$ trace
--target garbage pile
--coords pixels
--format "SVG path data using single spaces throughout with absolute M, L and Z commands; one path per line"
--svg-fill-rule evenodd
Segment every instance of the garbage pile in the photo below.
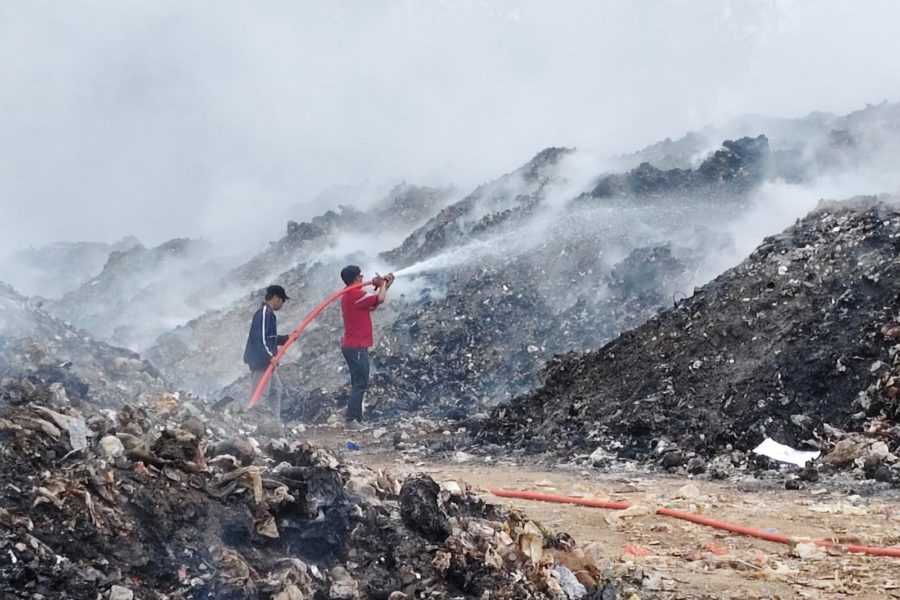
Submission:
M 714 152 L 695 169 L 676 169 L 663 170 L 646 161 L 627 173 L 610 175 L 601 179 L 590 193 L 592 199 L 627 196 L 638 197 L 678 197 L 688 194 L 702 194 L 745 193 L 766 179 L 771 171 L 771 157 L 768 140 L 763 134 L 755 138 L 743 138 L 736 140 L 724 140 L 722 148 Z
M 0 387 L 0 596 L 12 599 L 242 599 L 291 600 L 321 598 L 340 600 L 425 598 L 546 599 L 615 598 L 620 585 L 567 535 L 552 533 L 521 514 L 490 505 L 458 485 L 443 485 L 422 474 L 399 481 L 388 473 L 346 463 L 326 450 L 283 438 L 245 415 L 240 421 L 221 418 L 173 393 L 111 411 L 86 403 L 78 407 L 52 391 L 55 383 L 34 383 L 28 378 L 5 378 Z
M 842 202 L 822 202 L 818 209 L 781 234 L 769 237 L 743 262 L 669 309 L 592 353 L 561 355 L 549 363 L 542 388 L 494 410 L 477 436 L 481 444 L 504 444 L 531 450 L 553 449 L 568 457 L 593 454 L 656 461 L 664 467 L 725 472 L 754 461 L 748 453 L 767 437 L 794 448 L 822 450 L 824 464 L 859 467 L 888 480 L 897 478 L 895 455 L 900 445 L 900 427 L 897 420 L 900 282 L 896 257 L 900 235 L 899 199 L 866 197 Z
M 348 260 L 361 258 L 341 256 L 339 246 L 363 250 L 357 243 L 347 243 L 347 239 L 375 243 L 380 235 L 389 240 L 401 236 L 424 220 L 447 201 L 453 190 L 402 184 L 392 189 L 388 195 L 366 211 L 343 207 L 302 223 L 289 222 L 284 236 L 252 259 L 220 276 L 217 286 L 244 291 L 220 308 L 208 311 L 161 335 L 143 354 L 180 388 L 212 396 L 246 373 L 242 357 L 249 321 L 262 299 L 261 289 L 276 281 L 288 290 L 291 300 L 278 315 L 280 329 L 284 331 L 297 324 L 309 310 L 340 283 L 338 273 Z M 327 348 L 336 348 L 334 338 L 330 338 Z
M 370 274 L 447 258 L 442 268 L 423 272 L 414 280 L 400 277 L 389 302 L 375 317 L 377 347 L 373 350 L 373 387 L 368 397 L 374 415 L 426 410 L 439 417 L 470 416 L 536 387 L 542 367 L 557 353 L 596 348 L 691 294 L 691 290 L 747 254 L 750 237 L 732 234 L 762 193 L 759 185 L 782 173 L 782 152 L 792 152 L 808 131 L 848 130 L 861 165 L 865 148 L 875 152 L 872 124 L 894 122 L 890 106 L 843 117 L 814 118 L 788 123 L 758 122 L 759 128 L 773 127 L 772 135 L 762 136 L 747 123 L 735 128 L 742 134 L 719 145 L 711 143 L 710 132 L 647 150 L 627 160 L 638 162 L 623 173 L 592 172 L 582 156 L 568 148 L 547 148 L 518 169 L 476 188 L 461 200 L 448 205 L 451 191 L 401 185 L 368 210 L 341 207 L 303 223 L 289 222 L 285 236 L 239 268 L 210 269 L 217 280 L 200 288 L 222 290 L 222 302 L 213 306 L 191 300 L 193 318 L 166 320 L 167 331 L 142 353 L 175 385 L 218 401 L 223 395 L 241 399 L 249 395 L 247 371 L 241 359 L 249 319 L 261 300 L 260 290 L 274 281 L 287 287 L 292 299 L 277 317 L 283 333 L 341 284 L 336 274 L 348 262 L 360 264 Z M 286 417 L 313 422 L 331 419 L 346 397 L 347 371 L 337 346 L 342 327 L 336 307 L 327 311 L 292 349 L 279 371 L 286 384 Z M 112 334 L 117 344 L 146 323 L 161 326 L 153 299 L 128 316 Z M 665 170 L 666 162 L 683 166 Z M 106 282 L 94 289 L 102 296 Z
M 900 148 L 900 103 L 883 102 L 843 115 L 816 111 L 799 118 L 775 118 L 762 115 L 746 115 L 716 126 L 690 132 L 675 141 L 668 138 L 634 153 L 621 156 L 618 161 L 618 170 L 631 170 L 646 162 L 659 169 L 691 169 L 722 140 L 758 136 L 760 132 L 765 133 L 771 147 L 771 158 L 769 165 L 772 175 L 793 182 L 808 182 L 825 173 L 833 175 L 857 170 L 861 168 L 876 172 L 884 168 L 890 169 Z
M 55 393 L 66 395 L 74 403 L 84 402 L 89 396 L 94 404 L 111 407 L 116 407 L 148 394 L 155 394 L 167 388 L 167 383 L 159 371 L 136 353 L 98 341 L 88 334 L 53 316 L 44 309 L 42 302 L 23 297 L 10 287 L 0 283 L 0 377 L 26 374 L 36 382 L 54 383 L 58 389 Z
M 533 209 L 545 198 L 548 186 L 560 180 L 560 163 L 575 150 L 568 148 L 549 147 L 541 151 L 527 163 L 518 169 L 480 186 L 463 199 L 448 206 L 405 238 L 400 246 L 382 254 L 382 258 L 389 264 L 402 267 L 436 254 L 441 251 L 471 240 L 473 235 L 481 235 L 499 226 L 507 226 L 532 214 Z
M 125 251 L 141 243 L 134 236 L 127 236 L 115 243 L 93 242 L 58 242 L 39 247 L 30 247 L 14 253 L 7 257 L 0 259 L 0 271 L 5 281 L 26 295 L 38 295 L 44 298 L 55 299 L 75 289 L 101 272 L 111 252 Z
M 599 346 L 625 329 L 640 324 L 706 276 L 708 257 L 733 251 L 731 238 L 713 229 L 712 223 L 734 217 L 734 196 L 632 206 L 625 197 L 623 206 L 576 204 L 554 211 L 547 203 L 548 186 L 559 185 L 559 163 L 570 151 L 549 148 L 515 173 L 481 187 L 463 201 L 450 206 L 411 235 L 394 252 L 401 265 L 426 260 L 449 244 L 465 255 L 468 242 L 480 244 L 481 253 L 413 279 L 400 278 L 392 290 L 390 302 L 377 313 L 372 386 L 368 397 L 372 416 L 396 416 L 398 412 L 419 411 L 435 418 L 464 418 L 537 386 L 543 362 L 555 353 Z M 249 383 L 239 355 L 252 307 L 247 302 L 224 313 L 212 313 L 163 338 L 148 356 L 182 386 L 218 396 L 248 397 Z M 323 314 L 292 350 L 289 360 L 278 369 L 286 388 L 285 418 L 314 422 L 328 421 L 346 400 L 348 377 L 337 346 L 342 332 L 339 311 L 332 309 Z M 279 324 L 294 323 L 335 287 L 341 263 L 323 261 L 298 265 L 278 278 L 293 295 L 288 307 L 279 314 Z M 222 392 L 212 387 L 198 390 L 203 376 L 222 383 Z
M 46 307 L 49 312 L 89 332 L 98 339 L 140 352 L 161 333 L 180 320 L 185 319 L 210 306 L 216 295 L 213 283 L 227 262 L 219 262 L 216 250 L 210 242 L 179 238 L 148 248 L 139 243 L 121 250 L 111 252 L 102 270 L 83 281 L 80 286 L 55 300 L 47 300 Z M 202 289 L 200 297 L 191 297 Z
M 318 254 L 328 250 L 340 235 L 372 235 L 382 231 L 393 233 L 396 229 L 404 233 L 418 226 L 446 204 L 453 192 L 451 188 L 438 188 L 401 184 L 392 189 L 372 207 L 362 210 L 349 206 L 341 205 L 335 210 L 329 210 L 307 222 L 288 221 L 286 235 L 270 244 L 267 249 L 231 271 L 223 278 L 225 282 L 238 281 L 263 287 L 266 281 L 296 267 L 298 263 L 305 264 L 315 260 Z
M 371 352 L 373 372 L 366 405 L 371 418 L 395 418 L 413 413 L 433 419 L 465 419 L 537 386 L 544 358 L 555 353 L 604 343 L 623 329 L 643 322 L 669 302 L 674 291 L 688 288 L 700 258 L 694 251 L 669 245 L 637 248 L 606 272 L 595 260 L 611 238 L 586 236 L 574 238 L 552 237 L 534 250 L 459 267 L 430 276 L 417 297 L 393 297 L 376 315 L 376 344 Z M 343 331 L 338 309 L 326 311 L 291 351 L 296 362 L 278 368 L 286 390 L 285 418 L 310 423 L 329 421 L 347 402 L 349 377 L 336 345 Z M 246 378 L 224 389 L 222 394 L 244 399 L 250 392 Z M 540 257 L 563 254 L 567 262 L 551 269 Z M 402 281 L 395 284 L 396 292 L 402 291 Z M 586 273 L 597 268 L 596 276 Z M 581 279 L 591 278 L 586 286 Z

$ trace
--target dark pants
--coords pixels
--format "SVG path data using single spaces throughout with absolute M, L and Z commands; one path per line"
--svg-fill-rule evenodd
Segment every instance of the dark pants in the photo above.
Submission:
M 350 371 L 352 389 L 346 417 L 348 421 L 354 419 L 360 421 L 363 419 L 363 399 L 369 383 L 369 356 L 367 348 L 342 348 L 342 352 Z
M 265 390 L 262 393 L 261 399 L 266 399 L 272 415 L 276 421 L 281 422 L 281 417 L 283 386 L 281 380 L 276 370 L 274 370 Z M 263 370 L 251 370 L 251 394 L 254 392 L 265 372 L 264 368 Z

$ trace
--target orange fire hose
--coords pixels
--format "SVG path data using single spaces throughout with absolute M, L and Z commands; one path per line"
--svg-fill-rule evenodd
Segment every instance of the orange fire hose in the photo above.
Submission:
M 368 285 L 373 285 L 371 280 L 366 282 L 350 285 L 333 293 L 313 309 L 293 331 L 289 334 L 288 339 L 284 345 L 280 346 L 273 359 L 258 383 L 253 393 L 249 404 L 251 408 L 257 404 L 268 385 L 274 371 L 291 345 L 296 341 L 308 326 L 326 307 L 346 293 Z
M 802 541 L 786 536 L 710 518 L 697 514 L 660 507 L 655 514 L 683 520 L 706 526 L 768 541 L 789 545 Z M 605 501 L 534 492 L 499 489 L 490 489 L 490 493 L 498 497 L 577 505 L 595 508 L 622 510 L 631 507 L 628 502 Z M 900 558 L 900 547 L 878 547 L 853 544 L 839 544 L 829 540 L 814 540 L 815 544 L 822 547 L 832 547 L 842 549 L 852 553 Z

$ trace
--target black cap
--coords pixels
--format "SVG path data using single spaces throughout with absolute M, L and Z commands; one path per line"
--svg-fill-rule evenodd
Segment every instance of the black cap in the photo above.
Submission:
M 347 285 L 350 285 L 360 275 L 361 271 L 360 267 L 355 265 L 349 265 L 342 269 L 341 274 L 342 281 Z
M 265 297 L 267 300 L 275 296 L 277 296 L 281 298 L 285 301 L 289 299 L 284 288 L 279 285 L 269 285 L 266 290 L 266 295 Z

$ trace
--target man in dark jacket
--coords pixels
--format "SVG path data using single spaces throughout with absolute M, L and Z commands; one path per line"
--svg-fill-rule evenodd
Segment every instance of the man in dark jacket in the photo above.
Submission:
M 251 393 L 255 390 L 263 375 L 274 358 L 278 347 L 287 341 L 289 336 L 278 336 L 277 331 L 277 322 L 275 313 L 281 309 L 285 301 L 289 299 L 283 287 L 279 285 L 271 285 L 266 290 L 265 301 L 254 315 L 250 327 L 243 358 L 251 371 Z M 276 421 L 281 422 L 282 382 L 274 370 L 272 376 L 263 395 L 268 397 L 268 402 Z
M 369 383 L 369 361 L 368 348 L 373 345 L 373 338 L 371 314 L 381 304 L 385 301 L 388 289 L 394 281 L 394 276 L 390 274 L 385 277 L 376 277 L 373 281 L 376 289 L 374 294 L 367 294 L 363 289 L 359 288 L 343 294 L 341 301 L 345 332 L 341 342 L 342 352 L 349 368 L 351 379 L 351 395 L 346 416 L 347 425 L 358 428 L 363 419 L 363 399 Z M 359 266 L 351 265 L 344 268 L 341 272 L 342 281 L 348 286 L 364 282 Z

